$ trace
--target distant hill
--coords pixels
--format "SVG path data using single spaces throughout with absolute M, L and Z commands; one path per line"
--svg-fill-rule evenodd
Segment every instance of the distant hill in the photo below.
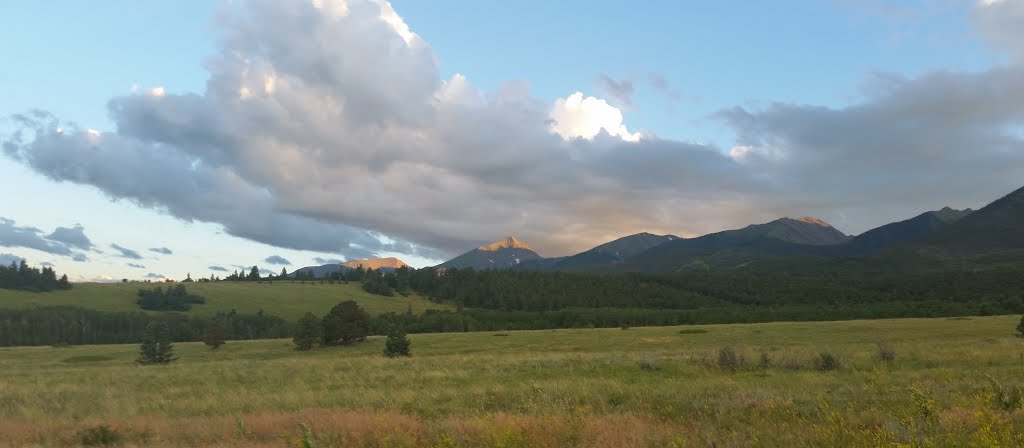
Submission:
M 751 225 L 741 229 L 719 232 L 692 239 L 678 239 L 658 245 L 629 257 L 614 270 L 621 271 L 674 271 L 682 269 L 703 269 L 741 267 L 753 263 L 794 256 L 815 256 L 821 252 L 820 247 L 841 245 L 851 238 L 820 219 L 805 217 L 800 219 L 783 218 L 764 224 Z
M 531 262 L 544 259 L 540 255 L 533 251 L 527 244 L 511 235 L 503 239 L 490 244 L 479 247 L 463 254 L 437 266 L 439 268 L 453 268 L 494 269 L 502 269 L 515 268 L 522 263 Z
M 866 254 L 921 238 L 960 220 L 974 212 L 970 209 L 964 210 L 955 210 L 947 207 L 937 211 L 927 212 L 907 220 L 892 223 L 875 228 L 855 237 L 837 249 L 836 255 L 859 255 Z
M 950 225 L 936 231 L 912 245 L 909 249 L 919 256 L 932 259 L 968 258 L 1024 250 L 1024 188 L 1021 188 L 958 220 Z
M 401 260 L 393 257 L 389 257 L 387 258 L 367 259 L 353 260 L 342 263 L 341 266 L 353 269 L 360 267 L 367 269 L 375 269 L 394 270 L 408 265 Z
M 610 242 L 602 244 L 584 252 L 568 257 L 561 258 L 543 267 L 543 269 L 556 270 L 585 270 L 598 268 L 621 263 L 630 257 L 667 242 L 680 239 L 673 235 L 656 235 L 644 232 L 620 238 Z
M 388 272 L 408 265 L 401 260 L 393 257 L 388 258 L 368 259 L 353 260 L 338 264 L 328 264 L 317 266 L 311 266 L 300 268 L 288 275 L 293 278 L 299 275 L 303 275 L 308 272 L 312 272 L 315 278 L 322 278 L 327 277 L 336 272 L 356 269 L 361 266 L 365 269 L 370 269 L 381 270 Z

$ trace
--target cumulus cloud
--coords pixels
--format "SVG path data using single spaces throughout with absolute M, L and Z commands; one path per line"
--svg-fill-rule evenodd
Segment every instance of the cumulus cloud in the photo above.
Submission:
M 208 269 L 212 271 L 223 272 L 228 272 L 230 271 L 226 268 L 221 266 L 209 266 Z
M 383 253 L 407 253 L 433 259 L 455 254 L 508 234 L 517 234 L 547 255 L 562 255 L 637 231 L 693 235 L 789 215 L 853 216 L 840 227 L 857 232 L 919 211 L 922 206 L 978 205 L 1020 182 L 1020 66 L 1012 65 L 976 73 L 932 73 L 910 78 L 889 78 L 857 103 L 838 108 L 779 103 L 761 109 L 733 108 L 714 115 L 733 129 L 737 140 L 726 149 L 702 143 L 666 140 L 629 131 L 620 109 L 603 99 L 576 92 L 552 102 L 533 97 L 526 82 L 507 82 L 491 92 L 474 87 L 464 75 L 441 79 L 435 53 L 386 3 L 370 0 L 323 2 L 228 2 L 221 13 L 219 49 L 208 61 L 209 78 L 204 92 L 184 93 L 151 89 L 112 99 L 108 105 L 116 132 L 92 133 L 44 113 L 32 112 L 12 117 L 19 129 L 2 143 L 6 154 L 52 179 L 96 186 L 107 194 L 166 212 L 181 219 L 220 223 L 229 234 L 280 247 L 364 258 Z M 999 37 L 1019 29 L 979 16 L 978 23 Z M 671 90 L 663 77 L 650 83 Z
M 291 262 L 284 258 L 280 256 L 276 255 L 272 255 L 267 257 L 264 262 L 275 265 L 290 265 Z
M 170 249 L 165 247 L 160 247 L 156 248 L 149 248 L 148 251 L 166 255 L 172 255 L 173 253 L 174 252 Z
M 88 257 L 86 255 L 82 254 L 75 254 L 72 256 L 72 260 L 76 262 L 84 262 L 88 261 Z
M 81 225 L 77 225 L 71 228 L 61 227 L 57 227 L 51 234 L 46 236 L 47 239 L 65 244 L 67 246 L 87 250 L 91 249 L 93 245 L 89 238 L 84 234 L 84 229 Z
M 140 264 L 132 263 L 127 263 L 127 267 L 128 266 L 133 268 L 144 269 L 147 267 L 145 266 Z
M 151 279 L 158 279 L 162 280 L 168 278 L 162 274 L 161 274 L 150 272 L 145 275 L 144 278 Z
M 110 247 L 114 249 L 120 253 L 120 257 L 124 258 L 133 259 L 142 259 L 143 257 L 136 251 L 120 246 L 116 244 L 111 244 Z

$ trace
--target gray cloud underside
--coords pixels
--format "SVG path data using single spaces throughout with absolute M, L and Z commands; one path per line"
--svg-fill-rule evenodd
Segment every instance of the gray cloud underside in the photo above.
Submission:
M 12 254 L 4 253 L 0 253 L 0 266 L 7 267 L 13 263 L 18 264 L 25 258 Z
M 601 92 L 612 100 L 612 104 L 618 107 L 630 108 L 633 104 L 633 97 L 635 90 L 633 82 L 627 79 L 619 81 L 612 78 L 605 74 L 600 74 L 595 82 L 595 87 Z
M 264 260 L 267 263 L 275 265 L 290 265 L 291 262 L 284 258 L 277 255 L 273 255 L 268 257 Z
M 229 272 L 229 270 L 228 269 L 221 266 L 209 266 L 208 269 L 212 271 L 223 272 Z
M 52 254 L 72 257 L 76 261 L 87 259 L 84 254 L 74 252 L 74 248 L 86 249 L 91 248 L 92 244 L 86 236 L 81 226 L 70 228 L 58 227 L 55 231 L 48 235 L 38 228 L 18 226 L 14 220 L 0 217 L 0 246 L 29 248 Z
M 479 91 L 462 78 L 440 79 L 434 52 L 418 37 L 408 44 L 380 16 L 376 3 L 351 1 L 349 15 L 337 18 L 300 2 L 235 2 L 225 7 L 219 52 L 206 63 L 211 75 L 204 93 L 155 95 L 142 93 L 112 99 L 108 106 L 118 131 L 95 136 L 61 123 L 44 112 L 14 116 L 23 129 L 4 142 L 5 153 L 55 180 L 94 185 L 113 197 L 126 198 L 182 219 L 221 223 L 230 234 L 280 247 L 341 254 L 352 259 L 390 252 L 445 257 L 508 234 L 517 234 L 547 255 L 563 255 L 639 230 L 694 235 L 787 216 L 817 215 L 852 233 L 944 205 L 976 207 L 1021 185 L 1024 68 L 1016 63 L 976 73 L 936 72 L 909 78 L 873 74 L 871 88 L 857 103 L 841 108 L 779 103 L 762 109 L 732 108 L 713 116 L 735 131 L 737 149 L 653 138 L 630 144 L 603 134 L 592 140 L 566 141 L 548 131 L 550 105 L 531 96 L 524 83 L 509 83 L 492 92 Z M 977 21 L 994 42 L 1009 42 L 1007 32 L 1023 41 L 1024 23 L 982 18 Z M 383 244 L 381 234 L 398 241 Z
M 145 266 L 140 264 L 132 263 L 127 263 L 127 267 L 128 266 L 133 268 L 144 269 L 147 267 Z
M 173 253 L 174 252 L 170 249 L 165 247 L 160 247 L 156 248 L 149 248 L 148 250 L 151 252 L 158 253 L 166 255 L 172 255 Z
M 141 259 L 143 258 L 137 251 L 117 245 L 118 244 L 112 244 L 109 246 L 119 252 L 119 256 L 123 258 L 134 259 Z
M 331 259 L 319 257 L 315 257 L 314 260 L 317 263 L 321 265 L 330 264 L 340 264 L 344 261 L 337 259 Z
M 166 278 L 163 274 L 159 274 L 150 272 L 145 275 L 144 278 L 155 279 L 159 279 Z

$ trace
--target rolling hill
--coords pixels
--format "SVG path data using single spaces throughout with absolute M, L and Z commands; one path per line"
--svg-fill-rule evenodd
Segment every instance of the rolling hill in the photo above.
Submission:
M 372 315 L 390 312 L 405 313 L 411 305 L 416 314 L 428 309 L 450 309 L 447 305 L 431 302 L 418 295 L 387 297 L 366 293 L 358 282 L 328 284 L 295 282 L 222 282 L 209 283 L 186 283 L 187 291 L 206 297 L 206 304 L 195 305 L 186 314 L 208 316 L 220 311 L 236 310 L 240 313 L 255 313 L 261 309 L 267 314 L 293 321 L 309 311 L 321 316 L 340 301 L 355 300 Z M 105 311 L 142 311 L 136 304 L 136 292 L 140 289 L 168 285 L 157 283 L 135 283 L 110 284 L 92 283 L 77 283 L 71 290 L 53 291 L 41 293 L 0 289 L 0 308 L 19 309 L 52 306 L 72 306 Z

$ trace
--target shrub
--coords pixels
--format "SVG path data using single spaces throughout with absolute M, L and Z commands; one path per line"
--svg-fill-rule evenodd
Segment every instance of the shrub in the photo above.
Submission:
M 411 343 L 402 327 L 396 325 L 392 328 L 387 337 L 385 344 L 384 355 L 390 358 L 401 357 L 407 357 L 411 356 L 410 347 Z
M 841 359 L 836 355 L 829 352 L 821 352 L 815 359 L 815 367 L 821 371 L 832 371 L 841 367 Z
M 743 360 L 732 347 L 728 346 L 719 349 L 717 363 L 719 368 L 732 372 L 739 370 L 742 366 Z
M 84 446 L 112 446 L 119 445 L 123 442 L 123 438 L 120 433 L 106 425 L 102 425 L 85 429 L 78 432 L 77 437 L 80 444 Z
M 645 358 L 638 361 L 638 365 L 641 370 L 648 371 L 656 371 L 661 369 L 660 363 L 658 360 Z
M 758 367 L 762 369 L 766 370 L 772 367 L 773 363 L 768 353 L 766 352 L 762 352 L 759 360 Z
M 1005 386 L 993 378 L 989 378 L 994 402 L 996 408 L 1008 412 L 1012 412 L 1018 409 L 1024 408 L 1024 395 L 1020 386 L 1015 385 L 1011 386 Z
M 203 340 L 204 344 L 211 348 L 212 350 L 216 350 L 225 344 L 225 336 L 223 328 L 215 321 L 210 321 L 207 325 L 204 331 Z
M 627 324 L 622 324 L 620 327 L 621 330 L 626 330 L 630 329 L 630 326 Z
M 1018 324 L 1016 328 L 1018 338 L 1019 337 L 1024 337 L 1024 316 L 1022 316 L 1021 320 Z
M 896 360 L 896 354 L 895 350 L 889 342 L 882 341 L 877 342 L 878 353 L 879 359 L 884 362 L 888 362 Z

